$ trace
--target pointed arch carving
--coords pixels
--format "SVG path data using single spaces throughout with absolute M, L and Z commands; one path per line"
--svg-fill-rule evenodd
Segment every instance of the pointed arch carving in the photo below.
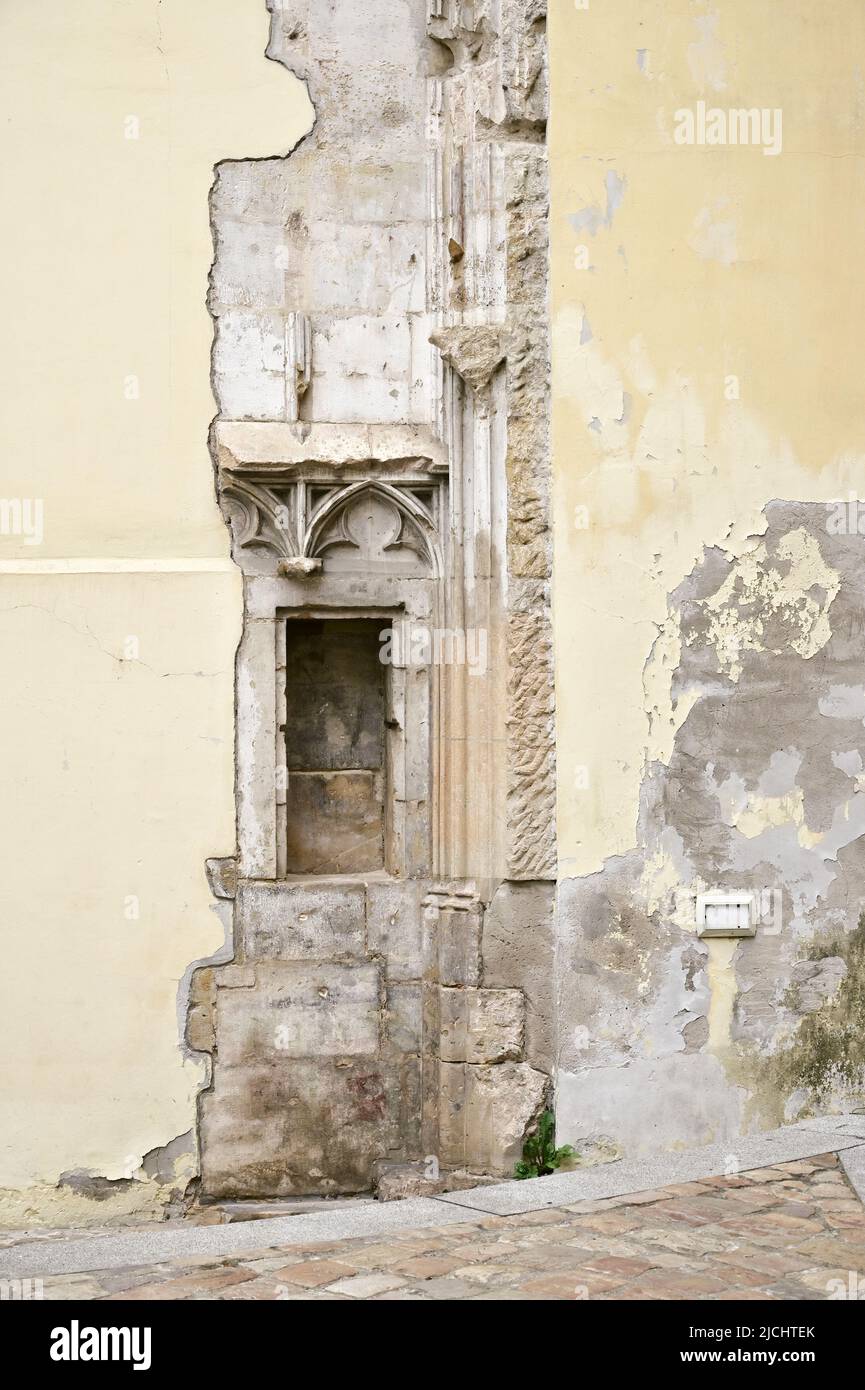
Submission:
M 282 558 L 297 554 L 300 544 L 296 485 L 273 487 L 243 477 L 229 476 L 223 480 L 221 496 L 226 508 L 235 546 L 239 550 L 247 549 L 270 551 Z
M 394 480 L 362 478 L 350 482 L 268 477 L 224 470 L 221 477 L 220 497 L 231 528 L 235 555 L 242 564 L 242 556 L 273 556 L 278 560 L 317 561 L 316 569 L 329 562 L 334 569 L 355 570 L 360 566 L 437 579 L 443 577 L 443 563 L 440 532 L 441 486 L 439 479 Z
M 324 499 L 313 513 L 304 537 L 302 555 L 311 559 L 326 557 L 327 552 L 347 548 L 355 551 L 370 563 L 380 563 L 392 559 L 398 566 L 400 552 L 411 552 L 425 565 L 431 578 L 441 578 L 442 562 L 434 516 L 415 492 L 406 487 L 380 480 L 361 480 L 336 491 Z M 365 504 L 371 503 L 377 514 L 364 513 Z

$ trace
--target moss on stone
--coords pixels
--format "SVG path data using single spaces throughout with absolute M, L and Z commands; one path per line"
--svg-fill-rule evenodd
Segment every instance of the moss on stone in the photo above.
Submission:
M 862 1087 L 865 1076 L 865 913 L 862 913 L 855 931 L 849 934 L 813 942 L 805 959 L 816 961 L 838 956 L 846 962 L 847 970 L 836 995 L 818 1010 L 802 1019 L 791 1045 L 767 1061 L 772 1078 L 784 1093 L 804 1087 L 818 1104 L 834 1087 L 843 1086 L 855 1091 Z

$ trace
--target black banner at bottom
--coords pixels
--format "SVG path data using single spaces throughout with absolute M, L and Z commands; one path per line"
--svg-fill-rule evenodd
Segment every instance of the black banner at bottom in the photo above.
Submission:
M 336 1333 L 425 1332 L 475 1338 L 473 1379 L 494 1369 L 500 1353 L 507 1355 L 509 1371 L 519 1373 L 515 1361 L 529 1362 L 561 1336 L 554 1359 L 568 1351 L 599 1359 L 606 1375 L 636 1370 L 667 1373 L 676 1367 L 698 1373 L 705 1368 L 808 1368 L 825 1376 L 855 1363 L 863 1338 L 863 1309 L 860 1300 L 773 1302 L 617 1302 L 613 1300 L 564 1302 L 524 1301 L 515 1324 L 513 1300 L 420 1301 L 393 1302 L 343 1300 L 342 1307 L 312 1299 L 288 1303 L 199 1300 L 155 1302 L 1 1302 L 3 1329 L 25 1371 L 91 1377 L 106 1369 L 140 1375 L 263 1373 L 282 1363 L 286 1374 L 295 1374 L 319 1357 L 329 1376 L 338 1366 Z M 350 1368 L 369 1374 L 354 1340 L 345 1343 Z M 463 1331 L 459 1324 L 466 1313 L 472 1318 Z M 418 1371 L 413 1365 L 402 1373 L 414 1378 Z

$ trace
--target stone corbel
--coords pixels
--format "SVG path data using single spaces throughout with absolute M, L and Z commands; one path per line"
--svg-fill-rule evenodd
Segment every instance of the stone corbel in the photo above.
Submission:
M 507 345 L 505 331 L 501 326 L 457 326 L 438 329 L 430 336 L 430 341 L 440 352 L 444 361 L 454 369 L 479 400 L 484 399 L 494 373 L 507 358 Z
M 287 577 L 295 579 L 304 579 L 322 571 L 322 560 L 318 558 L 312 558 L 304 556 L 293 556 L 281 559 L 278 563 L 278 574 L 283 577 Z

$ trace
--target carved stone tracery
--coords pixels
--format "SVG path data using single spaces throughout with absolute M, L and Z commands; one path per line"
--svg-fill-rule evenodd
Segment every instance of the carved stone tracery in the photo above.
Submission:
M 440 482 L 380 476 L 329 485 L 290 477 L 275 480 L 272 475 L 224 473 L 220 494 L 231 528 L 236 557 L 242 565 L 244 552 L 262 553 L 279 561 L 328 561 L 337 568 L 390 568 L 397 573 L 417 570 L 418 560 L 424 573 L 440 579 L 443 565 L 439 532 L 441 507 Z M 352 564 L 344 564 L 346 551 L 356 552 Z

